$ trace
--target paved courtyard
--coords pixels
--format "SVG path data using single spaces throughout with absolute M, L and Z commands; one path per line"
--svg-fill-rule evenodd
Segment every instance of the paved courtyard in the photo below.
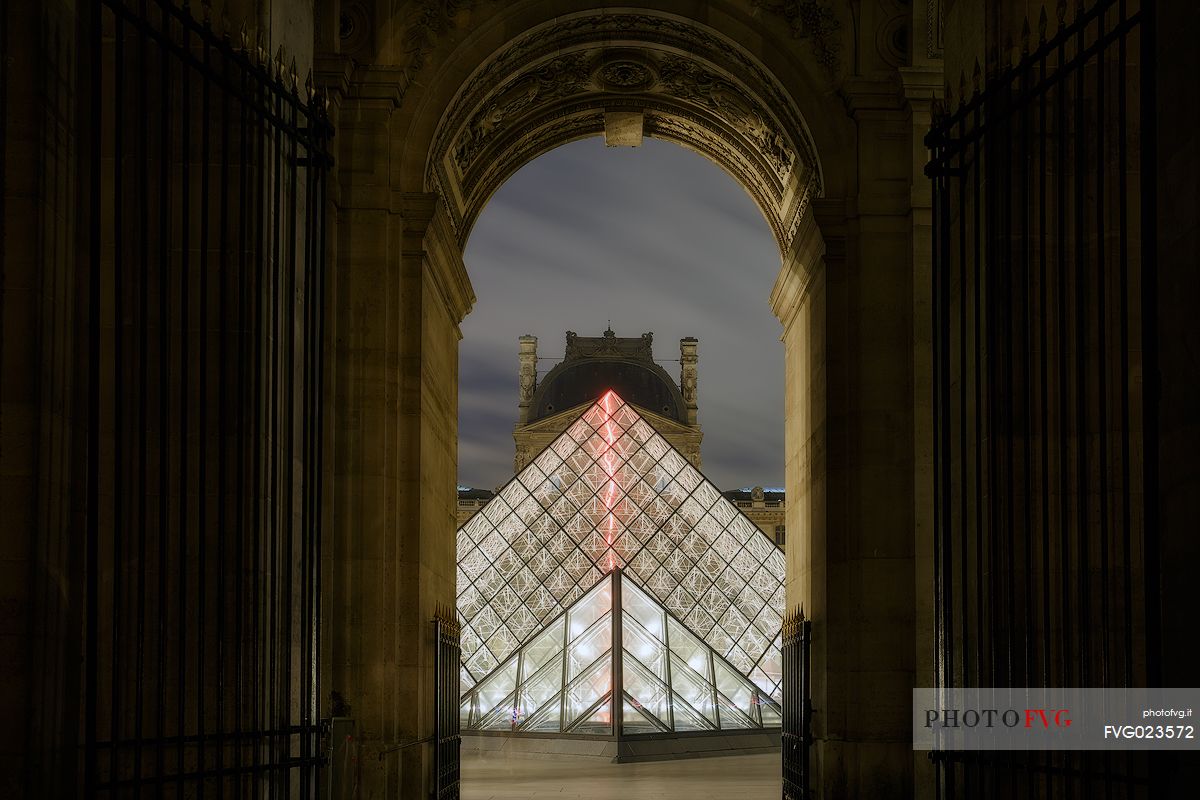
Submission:
M 780 758 L 777 753 L 626 764 L 615 764 L 595 759 L 559 757 L 551 758 L 463 755 L 461 800 L 518 800 L 552 798 L 563 800 L 722 800 L 778 800 L 781 793 Z

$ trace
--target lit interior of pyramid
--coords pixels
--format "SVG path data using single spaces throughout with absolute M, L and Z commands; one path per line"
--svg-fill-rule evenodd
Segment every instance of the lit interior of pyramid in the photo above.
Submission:
M 589 408 L 458 531 L 457 605 L 462 625 L 463 724 L 468 728 L 538 732 L 612 733 L 614 630 L 621 629 L 623 672 L 616 694 L 626 733 L 777 726 L 781 675 L 780 624 L 784 603 L 782 552 L 630 406 L 610 391 Z M 620 570 L 624 613 L 613 619 L 613 572 Z
M 781 723 L 778 703 L 714 652 L 628 577 L 611 573 L 462 697 L 461 720 L 466 729 L 539 733 L 613 734 L 613 690 L 622 705 L 622 734 L 634 734 L 775 727 Z M 617 672 L 613 643 L 622 642 L 619 678 L 614 688 L 613 679 Z M 617 594 L 620 599 L 620 612 L 614 613 Z

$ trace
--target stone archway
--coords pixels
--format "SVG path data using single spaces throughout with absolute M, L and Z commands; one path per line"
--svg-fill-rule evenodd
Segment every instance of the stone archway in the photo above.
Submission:
M 516 39 L 474 71 L 443 116 L 434 139 L 425 176 L 425 188 L 443 199 L 459 239 L 464 241 L 487 200 L 508 176 L 543 152 L 576 139 L 603 134 L 611 145 L 636 145 L 643 135 L 670 141 L 702 153 L 735 177 L 760 206 L 783 253 L 787 252 L 812 199 L 822 194 L 821 169 L 815 146 L 799 108 L 785 90 L 749 53 L 717 32 L 663 13 L 583 13 L 538 26 Z
M 817 779 L 824 797 L 911 796 L 915 761 L 907 743 L 909 691 L 925 657 L 916 626 L 921 562 L 914 558 L 924 512 L 917 488 L 922 463 L 922 350 L 915 330 L 925 306 L 923 228 L 928 223 L 920 143 L 939 70 L 904 74 L 889 29 L 911 30 L 914 10 L 900 0 L 871 0 L 851 9 L 820 2 L 641 2 L 610 9 L 583 2 L 411 2 L 390 15 L 351 0 L 343 3 L 343 54 L 322 64 L 323 81 L 333 89 L 340 153 L 337 181 L 334 443 L 331 570 L 344 584 L 328 601 L 329 630 L 347 629 L 331 646 L 327 681 L 360 721 L 364 787 L 416 795 L 428 767 L 428 749 L 395 745 L 430 733 L 433 655 L 427 621 L 438 607 L 453 604 L 458 324 L 475 301 L 461 252 L 486 201 L 509 175 L 544 151 L 583 136 L 660 137 L 705 154 L 737 179 L 762 209 L 780 247 L 782 269 L 769 302 L 783 326 L 786 357 L 786 479 L 789 496 L 788 595 L 816 620 L 813 656 Z

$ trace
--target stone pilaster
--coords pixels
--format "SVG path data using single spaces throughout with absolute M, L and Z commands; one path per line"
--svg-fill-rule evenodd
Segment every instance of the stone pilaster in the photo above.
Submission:
M 698 413 L 697 370 L 698 357 L 697 353 L 698 341 L 695 337 L 687 337 L 680 340 L 680 353 L 681 357 L 680 386 L 687 410 L 687 424 L 693 427 L 697 425 Z
M 344 90 L 338 109 L 339 162 L 336 187 L 336 290 L 330 298 L 335 331 L 333 351 L 333 507 L 327 538 L 328 697 L 324 700 L 356 720 L 359 751 L 357 780 L 362 798 L 426 797 L 432 760 L 430 743 L 405 745 L 433 734 L 435 643 L 431 621 L 436 607 L 453 604 L 459 323 L 475 300 L 448 217 L 435 194 L 395 192 L 391 167 L 392 130 L 397 104 L 395 86 L 385 81 L 358 82 L 331 63 L 327 72 Z
M 527 334 L 519 337 L 519 424 L 526 424 L 529 419 L 534 394 L 537 384 L 537 337 Z

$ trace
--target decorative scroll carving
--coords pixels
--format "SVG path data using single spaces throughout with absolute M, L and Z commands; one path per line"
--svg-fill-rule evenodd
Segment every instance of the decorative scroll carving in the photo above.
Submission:
M 661 62 L 660 69 L 662 85 L 670 88 L 676 96 L 703 104 L 723 117 L 730 125 L 756 142 L 763 156 L 771 165 L 781 180 L 785 180 L 790 173 L 795 160 L 795 153 L 787 144 L 783 135 L 772 123 L 764 110 L 748 98 L 745 93 L 693 61 L 670 55 Z
M 584 53 L 574 53 L 553 60 L 511 82 L 473 118 L 464 131 L 454 154 L 455 162 L 464 173 L 492 136 L 503 128 L 513 115 L 536 102 L 546 102 L 582 91 L 589 82 L 591 76 Z
M 793 38 L 810 41 L 813 48 L 815 60 L 832 73 L 837 71 L 839 63 L 839 43 L 836 37 L 840 24 L 832 9 L 825 6 L 821 0 L 752 0 L 753 5 L 782 16 L 789 24 Z

